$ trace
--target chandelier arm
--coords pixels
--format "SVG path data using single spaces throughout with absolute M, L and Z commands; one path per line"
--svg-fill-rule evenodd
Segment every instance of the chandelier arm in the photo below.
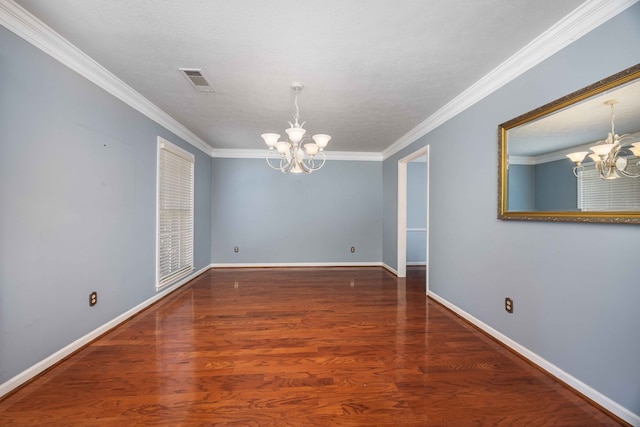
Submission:
M 304 159 L 305 165 L 312 171 L 310 172 L 314 172 L 318 170 L 324 165 L 326 158 L 326 157 L 323 152 L 319 152 L 313 157 L 308 157 Z M 317 165 L 319 156 L 323 158 L 319 165 Z
M 290 172 L 293 168 L 295 164 L 295 160 L 293 157 L 291 160 L 287 160 L 283 157 L 281 160 L 281 172 L 286 174 Z
M 577 174 L 585 168 L 581 165 L 578 165 L 573 168 L 573 174 L 577 177 L 575 178 L 579 178 L 579 174 Z
M 309 159 L 303 159 L 303 160 L 299 162 L 300 167 L 305 174 L 310 174 L 314 171 L 317 170 L 310 166 L 309 167 L 308 160 L 311 160 Z
M 612 169 L 610 164 L 608 160 L 604 162 L 603 162 L 602 166 L 600 170 L 600 175 L 602 179 L 608 179 L 611 174 Z
M 281 166 L 274 166 L 271 161 L 274 160 L 279 159 L 281 164 L 282 160 L 282 159 L 279 155 L 276 159 L 273 154 L 277 152 L 270 150 L 269 149 L 266 159 L 267 164 L 273 169 L 276 170 L 281 170 Z
M 302 158 L 301 165 L 305 166 L 304 167 L 303 169 L 309 170 L 309 173 L 316 171 L 317 169 L 315 166 L 313 158 L 304 158 L 303 160 Z
M 640 173 L 636 174 L 631 173 L 625 170 L 618 170 L 618 172 L 619 172 L 623 175 L 630 178 L 636 178 L 640 177 Z
M 320 155 L 322 158 L 322 160 L 319 166 L 318 166 L 313 170 L 318 170 L 322 168 L 324 165 L 326 161 L 326 154 L 323 152 L 325 151 L 321 151 L 315 156 L 314 161 L 315 163 L 315 159 L 317 159 Z
M 621 147 L 628 145 L 628 142 L 622 142 L 625 140 L 635 141 L 635 137 L 632 136 L 628 134 L 620 135 L 618 141 Z
M 601 161 L 599 161 L 595 163 L 596 170 L 602 175 L 603 162 Z

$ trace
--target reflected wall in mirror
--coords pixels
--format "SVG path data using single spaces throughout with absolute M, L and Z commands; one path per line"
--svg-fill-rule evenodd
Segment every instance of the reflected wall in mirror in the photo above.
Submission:
M 509 121 L 499 125 L 499 181 L 498 218 L 522 220 L 640 223 L 640 63 L 628 69 Z

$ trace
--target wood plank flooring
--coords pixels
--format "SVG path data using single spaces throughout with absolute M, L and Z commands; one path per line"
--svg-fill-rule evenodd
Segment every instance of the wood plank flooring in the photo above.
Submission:
M 382 268 L 359 268 L 215 269 L 208 272 L 104 336 L 0 402 L 0 425 L 42 426 L 225 425 L 246 426 L 596 426 L 621 425 L 618 421 L 480 332 L 424 295 L 424 269 L 409 268 L 409 278 L 400 280 Z

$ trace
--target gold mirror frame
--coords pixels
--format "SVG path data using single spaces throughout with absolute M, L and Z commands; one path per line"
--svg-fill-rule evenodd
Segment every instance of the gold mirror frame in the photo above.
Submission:
M 507 131 L 516 127 L 533 121 L 612 89 L 640 78 L 640 63 L 625 70 L 542 106 L 499 125 L 498 130 L 498 154 L 499 158 L 498 181 L 498 218 L 504 220 L 546 221 L 563 222 L 625 223 L 640 223 L 640 211 L 609 211 L 575 212 L 555 211 L 551 212 L 541 211 L 507 211 L 507 168 L 508 164 L 507 153 Z

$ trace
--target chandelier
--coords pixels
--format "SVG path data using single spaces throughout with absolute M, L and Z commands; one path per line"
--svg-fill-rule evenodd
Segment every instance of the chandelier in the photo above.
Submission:
M 627 134 L 620 136 L 615 133 L 614 126 L 615 113 L 614 106 L 620 101 L 617 99 L 606 100 L 604 104 L 610 106 L 611 112 L 611 129 L 606 139 L 598 141 L 594 146 L 590 147 L 591 153 L 586 151 L 574 152 L 566 155 L 575 165 L 573 172 L 577 178 L 579 172 L 584 169 L 582 162 L 587 156 L 593 161 L 601 179 L 609 180 L 620 178 L 620 174 L 626 177 L 636 178 L 640 177 L 640 173 L 633 173 L 627 170 L 628 161 L 637 161 L 636 165 L 640 168 L 640 142 L 631 143 L 629 147 L 629 142 L 635 138 Z
M 313 135 L 310 139 L 303 127 L 306 122 L 298 123 L 300 117 L 298 103 L 298 95 L 304 86 L 300 82 L 295 82 L 290 85 L 295 94 L 294 103 L 295 108 L 294 123 L 288 122 L 290 127 L 284 131 L 289 135 L 286 141 L 279 141 L 281 134 L 271 133 L 266 133 L 261 135 L 267 145 L 269 150 L 267 153 L 266 160 L 270 167 L 285 173 L 304 173 L 309 174 L 321 168 L 325 164 L 326 158 L 324 150 L 331 138 L 331 136 L 324 134 L 319 134 Z

